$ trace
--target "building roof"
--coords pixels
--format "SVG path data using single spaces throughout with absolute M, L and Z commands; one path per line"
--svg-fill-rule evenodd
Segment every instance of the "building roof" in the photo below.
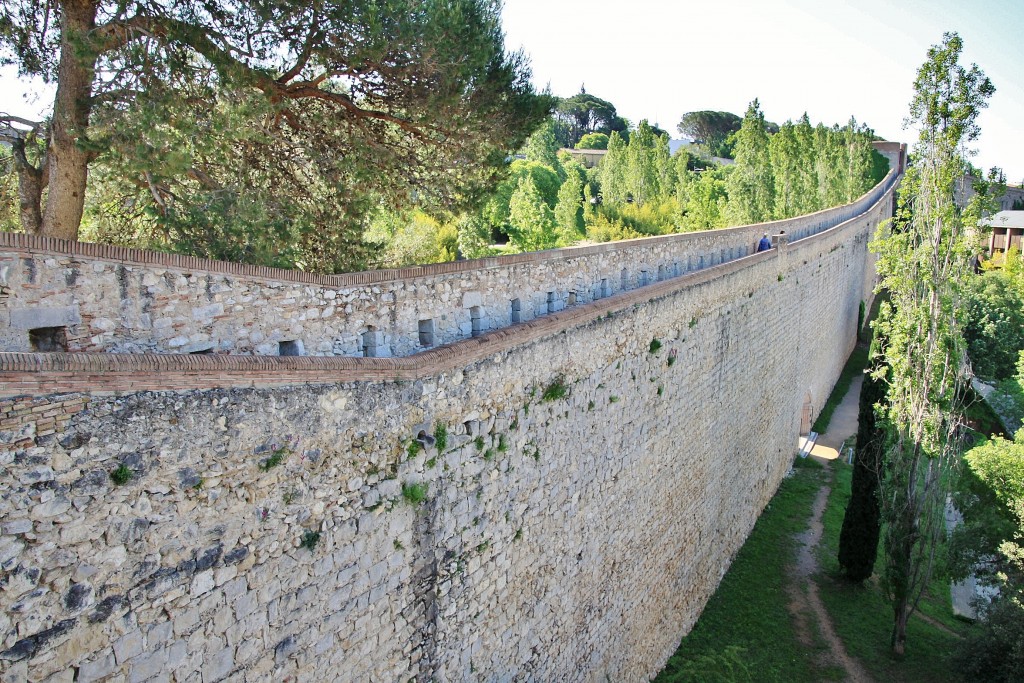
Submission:
M 998 212 L 992 216 L 982 219 L 980 222 L 984 225 L 1000 228 L 1024 228 L 1024 211 L 1020 210 L 1004 210 Z

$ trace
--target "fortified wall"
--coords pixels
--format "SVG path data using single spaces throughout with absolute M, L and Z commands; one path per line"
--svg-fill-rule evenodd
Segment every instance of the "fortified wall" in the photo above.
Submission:
M 803 405 L 821 406 L 854 342 L 860 302 L 869 299 L 875 276 L 867 241 L 892 207 L 892 175 L 844 221 L 763 253 L 737 257 L 765 227 L 743 228 L 705 238 L 685 236 L 541 255 L 448 276 L 439 266 L 407 279 L 333 287 L 322 282 L 238 276 L 191 267 L 118 262 L 115 255 L 87 256 L 85 244 L 44 253 L 28 241 L 5 247 L 3 290 L 10 315 L 8 345 L 40 343 L 39 329 L 64 328 L 71 350 L 170 350 L 174 338 L 204 339 L 233 354 L 0 353 L 0 610 L 0 678 L 5 681 L 498 681 L 643 681 L 657 672 L 696 618 L 792 462 Z M 335 343 L 370 323 L 396 357 L 276 357 L 250 342 L 302 334 L 306 352 L 336 353 Z M 492 327 L 511 317 L 510 299 L 537 302 L 541 292 L 577 292 L 575 304 L 496 329 L 464 330 L 466 296 L 476 293 Z M 733 248 L 733 260 L 673 276 L 667 264 L 685 261 L 678 243 L 715 244 L 728 232 L 739 243 L 706 248 L 706 254 Z M 407 355 L 419 340 L 418 320 L 456 318 L 461 341 Z M 600 283 L 624 268 L 630 288 L 601 292 Z M 184 313 L 203 299 L 224 309 L 200 320 Z M 643 265 L 654 276 L 642 287 L 633 278 Z M 343 299 L 328 317 L 317 301 Z M 166 317 L 176 336 L 157 332 Z

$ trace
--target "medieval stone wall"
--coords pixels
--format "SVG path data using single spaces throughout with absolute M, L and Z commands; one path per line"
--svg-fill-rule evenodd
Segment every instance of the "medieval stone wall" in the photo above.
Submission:
M 785 232 L 793 241 L 836 225 L 870 207 L 895 176 L 855 203 L 803 217 L 759 225 L 412 268 L 328 276 L 218 262 L 101 245 L 70 243 L 73 249 L 61 251 L 53 241 L 0 233 L 0 328 L 0 350 L 33 351 L 32 331 L 60 328 L 63 349 L 74 352 L 155 353 L 197 353 L 336 356 L 403 356 L 586 303 L 751 254 L 761 234 Z
M 643 681 L 656 673 L 695 620 L 791 463 L 804 401 L 821 406 L 853 345 L 859 305 L 874 281 L 867 239 L 892 206 L 888 194 L 865 214 L 845 224 L 780 248 L 575 306 L 535 320 L 405 358 L 293 358 L 0 354 L 0 590 L 0 680 L 41 681 Z M 81 264 L 79 272 L 111 273 L 117 266 Z

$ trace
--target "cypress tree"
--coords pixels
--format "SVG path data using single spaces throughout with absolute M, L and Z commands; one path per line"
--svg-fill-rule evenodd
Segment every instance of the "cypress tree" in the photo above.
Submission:
M 874 373 L 867 373 L 864 378 L 859 403 L 858 428 L 850 499 L 846 509 L 840 536 L 838 558 L 847 578 L 854 582 L 862 582 L 871 576 L 876 558 L 880 533 L 880 509 L 878 497 L 878 489 L 886 433 L 874 407 L 884 400 L 886 391 L 884 379 L 876 377 Z

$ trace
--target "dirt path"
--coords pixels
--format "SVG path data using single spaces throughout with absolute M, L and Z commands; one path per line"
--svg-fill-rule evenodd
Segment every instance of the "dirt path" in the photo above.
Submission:
M 820 598 L 817 584 L 813 578 L 820 571 L 815 553 L 823 532 L 822 518 L 831 489 L 833 477 L 831 463 L 840 455 L 839 451 L 845 439 L 856 433 L 858 403 L 862 379 L 857 377 L 834 414 L 827 432 L 820 437 L 811 455 L 827 469 L 827 482 L 818 490 L 807 531 L 797 536 L 800 546 L 787 589 L 790 610 L 798 636 L 805 646 L 815 647 L 815 635 L 826 643 L 827 647 L 819 662 L 823 667 L 833 665 L 841 667 L 847 673 L 847 680 L 856 683 L 871 683 L 872 679 L 858 661 L 847 653 Z

